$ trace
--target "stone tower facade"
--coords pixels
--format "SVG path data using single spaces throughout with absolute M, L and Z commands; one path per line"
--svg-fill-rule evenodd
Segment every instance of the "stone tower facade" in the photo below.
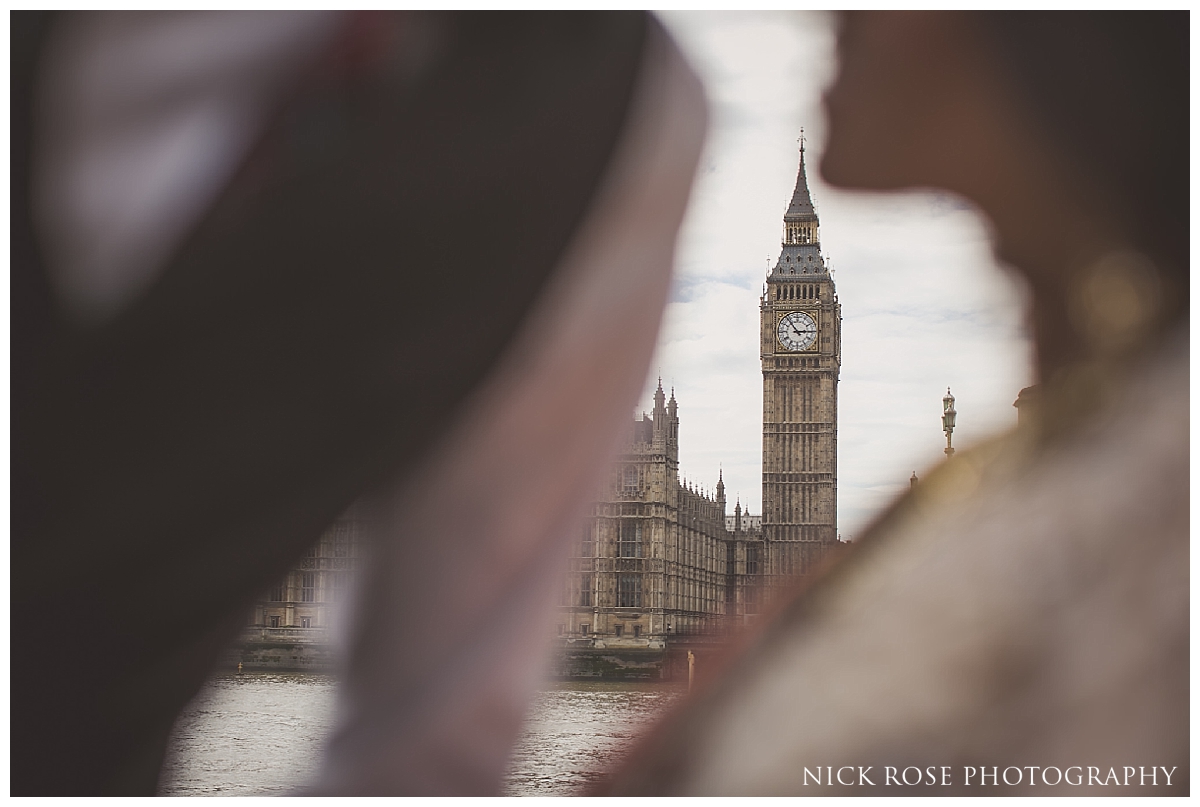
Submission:
M 663 648 L 677 638 L 709 634 L 744 621 L 758 612 L 762 549 L 761 534 L 743 522 L 740 503 L 735 507 L 734 524 L 729 529 L 725 487 L 721 476 L 711 492 L 679 478 L 679 413 L 673 390 L 668 400 L 660 384 L 654 395 L 654 409 L 631 422 L 624 446 L 584 521 L 562 593 L 558 635 L 566 648 Z
M 837 394 L 841 357 L 841 314 L 835 286 L 821 250 L 818 217 L 808 188 L 802 143 L 797 183 L 783 222 L 781 255 L 769 274 L 761 301 L 761 353 L 763 384 L 762 520 L 768 590 L 777 588 L 790 578 L 808 573 L 837 542 Z

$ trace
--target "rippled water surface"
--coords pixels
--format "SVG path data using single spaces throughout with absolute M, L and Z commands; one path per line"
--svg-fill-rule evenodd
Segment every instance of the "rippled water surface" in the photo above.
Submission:
M 506 795 L 575 795 L 594 782 L 629 749 L 632 740 L 683 691 L 676 685 L 608 682 L 556 684 L 540 694 L 534 705 L 522 738 L 514 752 L 505 786 Z
M 321 746 L 333 725 L 334 680 L 326 675 L 246 673 L 214 677 L 181 717 L 173 732 L 160 788 L 162 795 L 284 795 L 302 789 L 316 774 Z M 608 682 L 566 682 L 552 685 L 538 696 L 513 757 L 504 787 L 506 795 L 571 795 L 597 781 L 627 750 L 638 733 L 683 692 L 676 685 Z
M 335 683 L 331 676 L 256 673 L 221 675 L 212 679 L 182 714 L 173 731 L 160 784 L 161 795 L 286 795 L 304 786 L 315 777 L 321 744 L 332 727 Z

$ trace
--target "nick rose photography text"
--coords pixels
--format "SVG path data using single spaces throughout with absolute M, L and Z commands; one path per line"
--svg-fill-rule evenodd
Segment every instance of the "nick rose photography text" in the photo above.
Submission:
M 962 766 L 962 780 L 955 781 L 953 766 L 906 767 L 902 768 L 887 766 L 877 769 L 873 766 L 853 766 L 804 768 L 804 785 L 874 786 L 880 781 L 885 786 L 949 785 L 1010 786 L 1064 785 L 1073 786 L 1170 786 L 1177 767 L 1121 767 L 1069 766 L 1028 766 L 993 767 Z

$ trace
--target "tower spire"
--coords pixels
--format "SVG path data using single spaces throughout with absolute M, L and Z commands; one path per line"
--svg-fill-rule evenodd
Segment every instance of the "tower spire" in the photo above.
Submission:
M 797 179 L 792 198 L 784 218 L 785 222 L 790 221 L 816 221 L 817 217 L 807 182 L 803 130 L 801 130 L 800 145 L 800 160 Z
M 821 254 L 818 217 L 809 188 L 806 174 L 805 139 L 802 128 L 799 139 L 799 163 L 796 182 L 791 200 L 783 218 L 783 236 L 781 253 L 771 272 L 771 276 L 786 275 L 814 275 L 822 278 L 828 276 L 828 268 Z

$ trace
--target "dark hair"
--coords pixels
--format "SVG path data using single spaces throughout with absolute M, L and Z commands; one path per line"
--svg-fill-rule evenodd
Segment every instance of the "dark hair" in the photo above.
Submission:
M 1150 256 L 1186 290 L 1188 266 L 1189 150 L 1189 12 L 1055 12 L 979 12 L 976 17 L 1017 87 L 1067 158 L 1105 191 L 1132 227 L 1137 247 Z

